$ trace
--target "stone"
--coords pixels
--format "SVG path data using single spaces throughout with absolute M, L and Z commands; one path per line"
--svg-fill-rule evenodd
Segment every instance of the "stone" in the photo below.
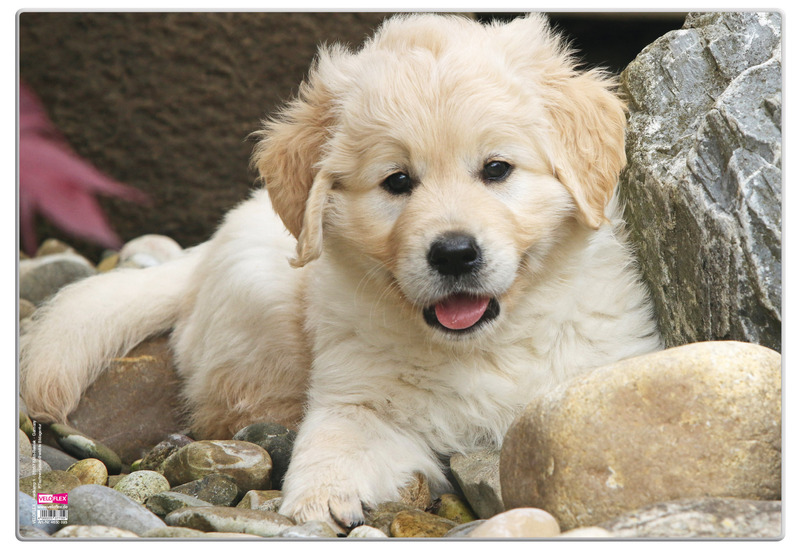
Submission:
M 64 286 L 95 274 L 95 270 L 91 263 L 81 256 L 73 253 L 62 253 L 24 260 L 19 262 L 19 297 L 23 298 L 38 306 L 55 294 Z
M 178 433 L 173 433 L 168 436 L 149 451 L 142 459 L 138 468 L 145 470 L 151 470 L 163 473 L 163 465 L 167 458 L 180 448 L 195 441 L 188 436 Z
M 58 494 L 68 492 L 81 485 L 80 480 L 75 476 L 64 471 L 56 470 L 54 471 L 44 472 L 39 475 L 33 475 L 19 479 L 19 490 L 35 498 L 37 493 Z
M 388 536 L 391 536 L 391 525 L 397 514 L 403 511 L 413 511 L 417 509 L 404 503 L 398 502 L 385 502 L 377 505 L 373 508 L 369 508 L 364 512 L 365 524 L 374 528 L 380 530 Z
M 64 242 L 54 238 L 48 238 L 42 242 L 36 252 L 35 257 L 40 257 L 57 254 L 68 253 L 75 253 L 74 248 Z
M 560 538 L 588 538 L 592 539 L 603 538 L 610 538 L 614 536 L 610 531 L 600 527 L 595 526 L 591 527 L 584 527 L 573 529 L 557 536 Z
M 183 253 L 183 249 L 176 241 L 169 237 L 157 234 L 147 234 L 133 239 L 124 244 L 119 253 L 119 265 L 124 267 L 131 266 L 135 268 L 145 268 L 151 266 L 155 266 L 176 258 Z
M 32 457 L 32 446 L 29 438 L 22 429 L 19 429 L 18 438 L 18 454 L 22 456 Z
M 44 531 L 36 527 L 27 525 L 19 526 L 19 536 L 25 538 L 50 538 L 50 535 Z
M 468 533 L 468 538 L 546 538 L 558 536 L 561 531 L 558 523 L 554 517 L 546 511 L 535 508 L 516 508 L 497 515 L 487 520 Z
M 74 475 L 80 480 L 81 484 L 91 484 L 106 485 L 108 478 L 108 473 L 106 467 L 100 460 L 93 458 L 88 458 L 79 461 L 68 468 L 67 472 Z
M 118 454 L 122 461 L 128 464 L 143 457 L 154 446 L 173 433 L 183 432 L 186 428 L 181 411 L 180 382 L 174 367 L 166 335 L 144 341 L 125 356 L 107 361 L 107 369 L 84 393 L 77 408 L 69 416 L 69 421 L 78 430 L 104 444 Z
M 457 524 L 449 520 L 440 517 L 417 509 L 400 511 L 396 514 L 390 525 L 390 536 L 394 537 L 415 538 L 423 537 L 426 538 L 435 538 L 442 537 Z
M 321 521 L 310 521 L 287 528 L 281 531 L 276 537 L 283 538 L 337 538 L 337 532 L 333 530 L 329 524 Z
M 116 268 L 119 262 L 119 254 L 115 252 L 105 255 L 98 264 L 96 268 L 98 273 L 102 273 L 110 271 Z
M 253 490 L 247 492 L 238 503 L 237 507 L 248 509 L 254 509 L 276 511 L 282 499 L 282 493 L 278 490 L 273 490 L 259 491 Z
M 49 429 L 55 436 L 58 443 L 67 453 L 79 459 L 95 458 L 103 462 L 109 474 L 116 474 L 120 472 L 122 465 L 120 458 L 114 451 L 100 442 L 69 426 L 60 424 L 52 424 Z
M 596 524 L 658 501 L 703 496 L 747 498 L 768 500 L 781 498 L 781 355 L 765 347 L 737 342 L 700 342 L 626 360 L 594 370 L 534 400 L 508 430 L 502 450 L 500 473 L 506 507 L 538 507 L 553 514 L 564 530 Z
M 271 459 L 266 450 L 252 443 L 233 440 L 204 440 L 189 444 L 176 451 L 164 462 L 164 473 L 171 485 L 179 485 L 202 478 L 212 473 L 222 473 L 230 476 L 236 483 L 241 492 L 269 489 L 270 483 Z
M 207 502 L 215 506 L 231 506 L 240 500 L 241 493 L 234 480 L 229 476 L 215 473 L 198 480 L 183 484 L 172 488 L 171 492 L 190 495 Z
M 25 412 L 21 411 L 19 413 L 19 427 L 29 439 L 33 437 L 33 426 L 31 421 L 28 415 Z
M 447 538 L 468 538 L 470 533 L 475 529 L 482 524 L 487 521 L 484 519 L 479 519 L 474 521 L 460 524 L 451 529 L 445 536 Z
M 171 526 L 187 527 L 204 531 L 248 533 L 266 537 L 274 537 L 284 530 L 295 525 L 293 521 L 286 517 L 276 513 L 238 508 L 211 507 L 209 508 L 184 508 L 176 510 L 166 516 L 165 522 Z
M 387 535 L 382 531 L 373 527 L 367 525 L 364 525 L 353 528 L 347 536 L 347 538 L 387 538 Z
M 38 521 L 36 512 L 38 505 L 36 499 L 20 489 L 18 496 L 18 523 L 20 528 L 27 527 L 41 531 L 46 534 L 49 535 L 63 527 L 63 523 L 58 522 Z
M 125 478 L 128 474 L 119 474 L 117 475 L 109 475 L 106 486 L 113 489 L 121 480 Z
M 113 488 L 137 502 L 143 504 L 151 495 L 170 490 L 170 486 L 166 478 L 162 475 L 154 471 L 146 470 L 139 470 L 131 473 L 119 481 Z
M 45 462 L 41 459 L 19 454 L 18 459 L 18 478 L 30 477 L 39 473 L 46 473 L 52 471 L 52 468 Z
M 51 536 L 54 538 L 72 538 L 76 537 L 83 538 L 138 538 L 139 536 L 132 532 L 121 528 L 99 525 L 68 525 Z
M 213 505 L 208 502 L 187 494 L 176 492 L 168 491 L 154 494 L 148 497 L 145 503 L 145 507 L 152 512 L 163 519 L 168 514 L 178 509 L 189 507 L 209 507 Z
M 53 470 L 60 470 L 65 471 L 79 460 L 54 447 L 43 444 L 38 446 L 42 460 L 48 464 Z
M 782 99 L 781 14 L 777 12 L 721 12 L 690 14 L 681 30 L 671 31 L 643 50 L 621 75 L 620 93 L 629 100 L 629 123 L 627 135 L 627 166 L 620 178 L 619 191 L 632 244 L 636 252 L 645 282 L 649 285 L 662 335 L 668 347 L 709 340 L 735 340 L 756 343 L 781 351 L 782 145 L 781 112 Z
M 780 539 L 783 535 L 781 520 L 781 501 L 775 501 L 712 498 L 678 500 L 659 503 L 645 507 L 603 523 L 599 525 L 615 537 L 634 538 L 737 538 Z
M 74 488 L 69 494 L 69 514 L 68 525 L 101 525 L 129 530 L 135 534 L 140 535 L 151 529 L 165 526 L 164 522 L 154 514 L 138 503 L 111 488 L 99 485 L 84 485 Z
M 268 452 L 272 461 L 273 467 L 271 474 L 272 485 L 276 488 L 280 488 L 291 458 L 296 432 L 276 423 L 256 423 L 243 428 L 234 435 L 232 439 L 250 442 L 258 445 Z
M 489 518 L 505 510 L 502 495 L 499 469 L 500 463 L 500 451 L 484 450 L 467 454 L 454 454 L 450 460 L 450 468 L 467 500 L 477 516 L 484 519 Z
M 24 319 L 32 317 L 34 312 L 35 312 L 36 306 L 31 302 L 26 299 L 20 298 L 19 301 L 19 305 L 18 316 L 20 321 Z
M 436 515 L 459 524 L 470 522 L 479 519 L 466 502 L 459 496 L 451 493 L 447 493 L 442 495 L 437 502 Z
M 206 534 L 198 530 L 185 527 L 172 527 L 168 526 L 151 529 L 140 536 L 144 538 L 188 538 L 205 537 Z

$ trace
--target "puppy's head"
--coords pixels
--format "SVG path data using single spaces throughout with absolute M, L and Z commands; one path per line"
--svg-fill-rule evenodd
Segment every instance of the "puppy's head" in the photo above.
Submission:
M 326 250 L 377 280 L 383 280 L 424 323 L 451 338 L 483 330 L 512 304 L 515 292 L 537 272 L 553 248 L 574 226 L 597 228 L 604 222 L 604 211 L 624 162 L 624 106 L 610 91 L 612 83 L 600 72 L 578 72 L 559 37 L 551 33 L 543 17 L 534 15 L 505 24 L 484 26 L 463 18 L 422 15 L 391 18 L 357 54 L 337 47 L 322 50 L 298 96 L 278 118 L 267 123 L 254 158 L 278 214 L 298 241 L 297 265 L 305 265 Z

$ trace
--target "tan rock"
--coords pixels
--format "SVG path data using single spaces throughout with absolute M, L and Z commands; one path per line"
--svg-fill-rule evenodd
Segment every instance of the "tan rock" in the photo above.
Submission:
M 557 521 L 552 515 L 545 511 L 537 508 L 517 508 L 497 515 L 487 520 L 469 533 L 466 537 L 473 538 L 544 538 L 558 536 L 561 531 Z
M 394 518 L 391 524 L 390 533 L 392 537 L 416 538 L 420 537 L 431 538 L 443 537 L 450 529 L 456 526 L 456 523 L 442 518 L 433 514 L 427 513 L 420 510 L 409 510 L 399 512 Z
M 108 473 L 105 465 L 100 460 L 93 458 L 88 458 L 79 461 L 69 467 L 67 472 L 76 476 L 81 482 L 81 484 L 91 484 L 106 485 L 108 478 Z
M 707 342 L 678 347 L 597 369 L 532 402 L 512 426 L 503 443 L 500 471 L 504 501 L 507 507 L 535 506 L 553 513 L 563 529 L 594 525 L 624 513 L 663 500 L 706 496 L 735 497 L 767 500 L 781 497 L 781 355 L 761 346 L 735 342 Z
M 128 464 L 143 457 L 150 449 L 170 435 L 186 429 L 181 414 L 180 382 L 173 365 L 167 337 L 163 336 L 143 342 L 124 357 L 110 360 L 108 368 L 84 393 L 78 406 L 69 416 L 69 420 L 75 428 L 108 447 L 118 454 L 122 461 Z

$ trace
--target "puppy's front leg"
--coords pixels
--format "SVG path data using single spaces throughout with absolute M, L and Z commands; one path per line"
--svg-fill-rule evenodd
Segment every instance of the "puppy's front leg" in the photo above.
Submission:
M 313 408 L 304 420 L 297 437 L 290 467 L 284 480 L 283 501 L 280 512 L 294 519 L 299 523 L 312 520 L 325 521 L 347 529 L 364 523 L 362 504 L 368 507 L 398 498 L 400 489 L 411 480 L 415 472 L 423 473 L 435 482 L 443 482 L 444 478 L 435 455 L 419 436 L 401 429 L 398 425 L 368 406 L 355 404 Z

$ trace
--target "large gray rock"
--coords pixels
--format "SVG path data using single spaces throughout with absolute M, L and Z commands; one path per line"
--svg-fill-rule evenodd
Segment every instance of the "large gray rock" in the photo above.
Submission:
M 500 464 L 500 477 L 505 508 L 536 507 L 555 515 L 563 530 L 592 525 L 660 501 L 710 496 L 773 500 L 781 498 L 781 355 L 763 346 L 733 342 L 705 342 L 675 348 L 622 361 L 577 378 L 532 402 L 510 428 L 503 442 Z
M 486 519 L 505 511 L 502 497 L 499 468 L 500 464 L 500 452 L 493 450 L 485 450 L 466 454 L 454 454 L 450 460 L 450 467 L 454 476 L 471 507 L 480 518 Z
M 601 524 L 600 527 L 609 531 L 614 537 L 657 538 L 749 538 L 776 539 L 782 536 L 781 502 L 753 500 L 708 498 L 671 501 L 654 504 Z
M 621 91 L 629 100 L 630 114 L 627 141 L 628 165 L 621 178 L 620 195 L 626 204 L 625 215 L 642 266 L 643 274 L 652 292 L 663 336 L 668 347 L 702 340 L 731 339 L 758 343 L 781 351 L 781 17 L 780 13 L 717 13 L 689 15 L 682 30 L 671 31 L 650 45 L 631 63 L 621 76 Z
M 151 512 L 138 503 L 111 488 L 99 485 L 82 485 L 71 490 L 69 494 L 69 525 L 101 525 L 121 528 L 140 535 L 151 529 L 165 526 L 164 522 Z

